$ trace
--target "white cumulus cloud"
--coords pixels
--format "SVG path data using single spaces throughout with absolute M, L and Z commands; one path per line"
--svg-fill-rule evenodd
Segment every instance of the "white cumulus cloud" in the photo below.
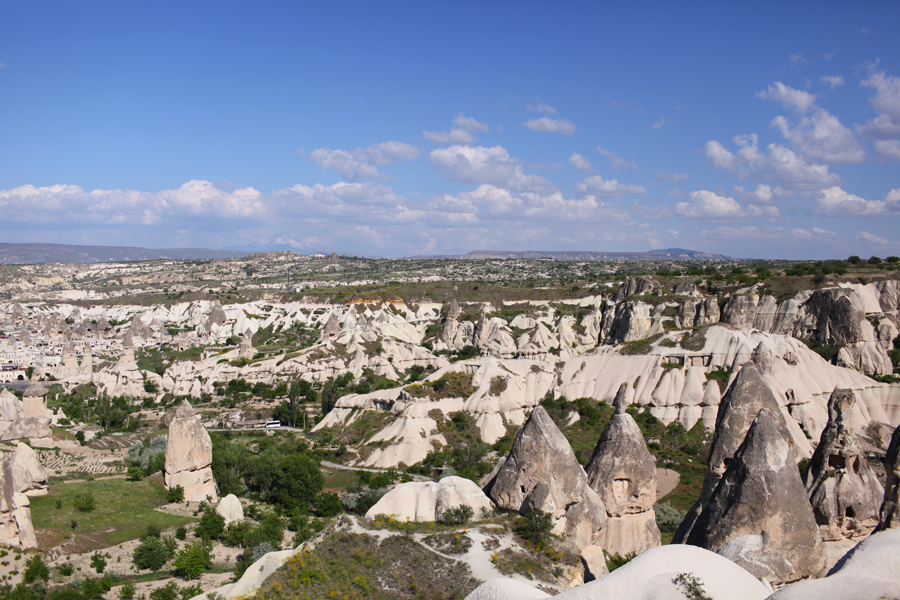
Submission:
M 886 194 L 883 200 L 867 200 L 859 196 L 847 192 L 837 185 L 821 191 L 821 196 L 814 202 L 814 212 L 821 215 L 834 217 L 843 216 L 881 216 L 892 215 L 900 213 L 900 188 L 892 190 Z
M 875 89 L 875 95 L 868 101 L 878 115 L 865 125 L 857 127 L 857 133 L 862 137 L 870 139 L 879 139 L 883 140 L 900 138 L 900 78 L 888 76 L 882 71 L 870 70 L 868 78 L 862 81 L 862 86 Z
M 810 116 L 805 116 L 795 125 L 783 116 L 779 116 L 772 120 L 772 125 L 780 129 L 783 136 L 790 141 L 792 149 L 803 158 L 814 163 L 824 163 L 841 164 L 862 162 L 865 158 L 865 150 L 854 137 L 852 132 L 826 110 L 819 108 Z
M 423 137 L 432 143 L 441 145 L 446 144 L 472 144 L 477 138 L 477 132 L 488 132 L 488 125 L 480 122 L 473 118 L 459 114 L 452 120 L 454 127 L 447 132 L 441 132 L 423 131 Z
M 773 100 L 780 102 L 785 106 L 801 113 L 807 112 L 816 100 L 816 96 L 804 91 L 795 89 L 785 85 L 779 81 L 774 84 L 769 86 L 766 90 L 761 91 L 756 94 L 758 98 Z
M 788 148 L 777 144 L 767 145 L 768 155 L 759 151 L 757 134 L 735 136 L 732 141 L 740 148 L 737 152 L 733 153 L 724 147 L 719 141 L 711 140 L 703 147 L 708 161 L 712 167 L 735 173 L 740 179 L 746 179 L 752 176 L 771 180 L 782 187 L 790 189 L 823 189 L 840 183 L 840 178 L 835 174 L 828 172 L 828 165 L 810 164 Z
M 432 150 L 429 155 L 431 161 L 445 176 L 467 183 L 486 183 L 515 190 L 546 190 L 554 187 L 547 179 L 534 175 L 525 174 L 521 163 L 509 155 L 507 150 L 501 146 L 489 147 L 454 145 L 449 147 Z
M 819 81 L 829 86 L 832 91 L 837 87 L 844 85 L 845 83 L 843 76 L 837 75 L 839 76 L 820 76 Z
M 394 162 L 411 160 L 418 157 L 420 153 L 416 146 L 394 141 L 383 142 L 365 149 L 357 148 L 351 151 L 320 148 L 311 152 L 308 157 L 310 161 L 320 166 L 323 170 L 334 169 L 344 178 L 353 181 L 362 178 L 385 180 L 390 179 L 377 169 L 381 166 L 386 166 Z
M 675 207 L 676 214 L 682 218 L 697 219 L 722 219 L 760 217 L 775 217 L 781 215 L 777 207 L 760 207 L 751 204 L 744 207 L 733 198 L 723 196 L 707 190 L 698 190 L 690 193 L 688 201 L 678 203 Z
M 537 119 L 528 120 L 524 125 L 530 129 L 537 132 L 542 132 L 559 133 L 570 136 L 574 134 L 576 127 L 574 123 L 564 119 L 556 119 L 545 116 Z
M 572 155 L 569 159 L 570 164 L 577 170 L 580 172 L 591 173 L 595 172 L 590 162 L 581 155 L 574 151 Z

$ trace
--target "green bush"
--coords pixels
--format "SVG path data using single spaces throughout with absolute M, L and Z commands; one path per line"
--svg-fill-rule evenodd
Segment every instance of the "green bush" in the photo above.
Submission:
M 686 515 L 686 511 L 678 509 L 667 502 L 657 502 L 654 507 L 657 525 L 661 531 L 675 531 L 684 519 Z
M 177 554 L 173 562 L 173 570 L 176 575 L 187 580 L 198 578 L 205 570 L 211 566 L 211 545 L 204 540 L 200 542 L 185 545 Z
M 65 577 L 71 576 L 74 571 L 73 565 L 69 563 L 65 563 L 58 566 L 57 569 L 60 574 Z
M 49 578 L 49 569 L 43 561 L 40 555 L 35 555 L 26 561 L 26 568 L 23 575 L 23 583 L 30 584 L 37 580 L 47 581 Z
M 321 493 L 317 501 L 317 514 L 322 517 L 326 518 L 336 516 L 342 512 L 342 505 L 338 496 L 333 493 Z
M 174 581 L 170 581 L 169 583 L 150 592 L 149 596 L 150 600 L 178 600 L 179 595 L 178 592 L 178 586 Z
M 225 521 L 224 517 L 220 515 L 212 508 L 208 507 L 201 518 L 199 523 L 193 534 L 197 537 L 212 540 L 217 540 L 223 535 L 225 528 Z
M 165 563 L 172 558 L 177 547 L 177 543 L 173 538 L 147 536 L 143 539 L 133 552 L 133 563 L 140 569 L 145 569 L 153 571 L 157 571 L 161 569 Z
M 73 505 L 79 512 L 89 512 L 93 511 L 96 505 L 96 502 L 93 495 L 89 492 L 76 494 L 74 497 Z
M 177 485 L 167 490 L 167 501 L 171 503 L 173 502 L 180 503 L 184 501 L 184 490 L 181 485 Z
M 98 574 L 103 573 L 107 564 L 107 562 L 103 555 L 96 551 L 91 557 L 90 562 L 91 565 L 95 570 Z
M 517 519 L 514 528 L 515 532 L 528 542 L 535 546 L 540 546 L 544 543 L 552 528 L 552 514 L 539 510 L 535 510 Z
M 469 521 L 474 515 L 474 510 L 469 506 L 464 504 L 446 509 L 442 515 L 441 520 L 445 525 L 462 525 Z
M 175 538 L 182 541 L 186 539 L 187 531 L 185 525 L 180 525 L 176 530 L 175 534 Z
M 119 600 L 133 600 L 136 592 L 136 584 L 132 581 L 128 580 L 120 587 L 119 592 Z

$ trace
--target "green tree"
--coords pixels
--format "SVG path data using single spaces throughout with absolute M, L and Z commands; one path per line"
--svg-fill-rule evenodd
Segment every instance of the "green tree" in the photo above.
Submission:
M 223 534 L 225 527 L 225 520 L 223 516 L 219 514 L 211 507 L 208 506 L 195 530 L 194 535 L 200 538 L 212 540 L 218 540 Z
M 23 574 L 23 583 L 30 584 L 37 580 L 47 581 L 49 578 L 49 569 L 43 561 L 40 555 L 35 555 L 26 561 L 26 568 Z
M 149 536 L 142 539 L 141 543 L 136 547 L 133 553 L 133 563 L 140 569 L 147 569 L 153 571 L 157 571 L 161 569 L 165 563 L 173 557 L 177 544 L 174 539 L 164 537 L 160 538 Z
M 552 528 L 552 514 L 539 510 L 535 510 L 517 519 L 515 526 L 515 531 L 524 539 L 528 542 L 536 546 L 540 546 L 544 543 Z
M 173 570 L 176 575 L 187 580 L 198 578 L 205 570 L 211 566 L 211 545 L 204 540 L 200 542 L 186 545 L 178 552 L 173 562 Z

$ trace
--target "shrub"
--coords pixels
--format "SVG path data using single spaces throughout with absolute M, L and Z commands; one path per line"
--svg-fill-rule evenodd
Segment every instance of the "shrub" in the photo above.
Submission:
M 57 569 L 60 574 L 65 577 L 71 576 L 74 571 L 74 567 L 69 563 L 65 563 L 58 566 Z
M 546 512 L 539 510 L 535 510 L 517 519 L 514 529 L 516 533 L 528 542 L 536 546 L 542 545 L 552 529 L 552 515 Z
M 133 553 L 133 563 L 140 569 L 147 569 L 153 571 L 158 571 L 174 554 L 177 544 L 174 539 L 162 537 L 145 537 L 142 541 L 140 545 L 136 547 Z
M 326 518 L 336 516 L 342 512 L 342 505 L 338 496 L 333 493 L 321 493 L 317 501 L 317 514 L 322 517 Z
M 26 561 L 26 568 L 23 575 L 23 583 L 30 584 L 37 580 L 47 581 L 49 578 L 49 569 L 43 561 L 40 555 L 35 555 Z
M 161 529 L 159 526 L 151 524 L 146 526 L 145 534 L 142 539 L 144 538 L 151 537 L 160 538 L 161 534 Z
M 170 581 L 169 583 L 150 592 L 149 596 L 150 600 L 178 600 L 178 586 L 174 581 Z
M 445 525 L 462 525 L 469 521 L 474 515 L 474 510 L 469 506 L 464 504 L 446 509 L 442 515 L 441 520 Z
M 497 375 L 491 379 L 490 384 L 489 391 L 490 395 L 498 396 L 498 395 L 507 389 L 508 383 L 507 379 L 503 376 Z
M 119 600 L 133 600 L 136 590 L 136 586 L 133 581 L 128 580 L 122 585 L 119 590 Z
M 605 558 L 608 570 L 611 572 L 631 561 L 637 555 L 633 552 L 629 553 L 623 556 L 617 554 L 611 555 L 604 551 Z
M 656 522 L 660 530 L 673 531 L 677 529 L 686 516 L 686 511 L 678 509 L 667 502 L 659 502 L 654 505 Z
M 175 534 L 175 538 L 182 541 L 186 539 L 187 531 L 185 526 L 184 525 L 180 525 L 176 530 Z
M 187 580 L 198 578 L 207 568 L 211 566 L 211 547 L 205 540 L 200 542 L 186 545 L 178 552 L 173 562 L 173 570 L 176 575 Z
M 683 593 L 689 600 L 710 600 L 706 594 L 700 579 L 691 573 L 681 573 L 672 580 L 674 584 L 682 588 Z
M 184 501 L 184 490 L 181 485 L 177 485 L 167 490 L 167 501 L 171 503 L 173 502 L 180 503 Z
M 90 562 L 91 565 L 95 570 L 98 574 L 103 573 L 107 563 L 106 559 L 99 552 L 95 552 L 91 557 Z
M 89 491 L 84 493 L 80 493 L 75 495 L 73 502 L 74 507 L 81 512 L 89 512 L 94 510 L 96 503 L 93 496 Z
M 214 540 L 218 540 L 223 534 L 225 527 L 225 518 L 213 510 L 210 506 L 204 513 L 194 533 L 196 537 Z

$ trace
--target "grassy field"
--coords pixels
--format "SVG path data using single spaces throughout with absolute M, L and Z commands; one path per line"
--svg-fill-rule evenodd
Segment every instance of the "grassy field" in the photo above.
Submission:
M 195 519 L 167 514 L 153 510 L 165 503 L 165 491 L 161 474 L 140 481 L 134 482 L 123 479 L 109 479 L 52 485 L 48 495 L 31 499 L 32 518 L 41 548 L 49 549 L 71 538 L 74 542 L 73 553 L 102 548 L 138 538 L 144 534 L 148 525 L 156 525 L 163 529 L 191 522 Z M 74 507 L 76 495 L 91 493 L 95 501 L 95 508 L 88 512 L 81 512 Z M 78 523 L 73 530 L 73 520 Z M 62 507 L 56 508 L 58 500 Z

